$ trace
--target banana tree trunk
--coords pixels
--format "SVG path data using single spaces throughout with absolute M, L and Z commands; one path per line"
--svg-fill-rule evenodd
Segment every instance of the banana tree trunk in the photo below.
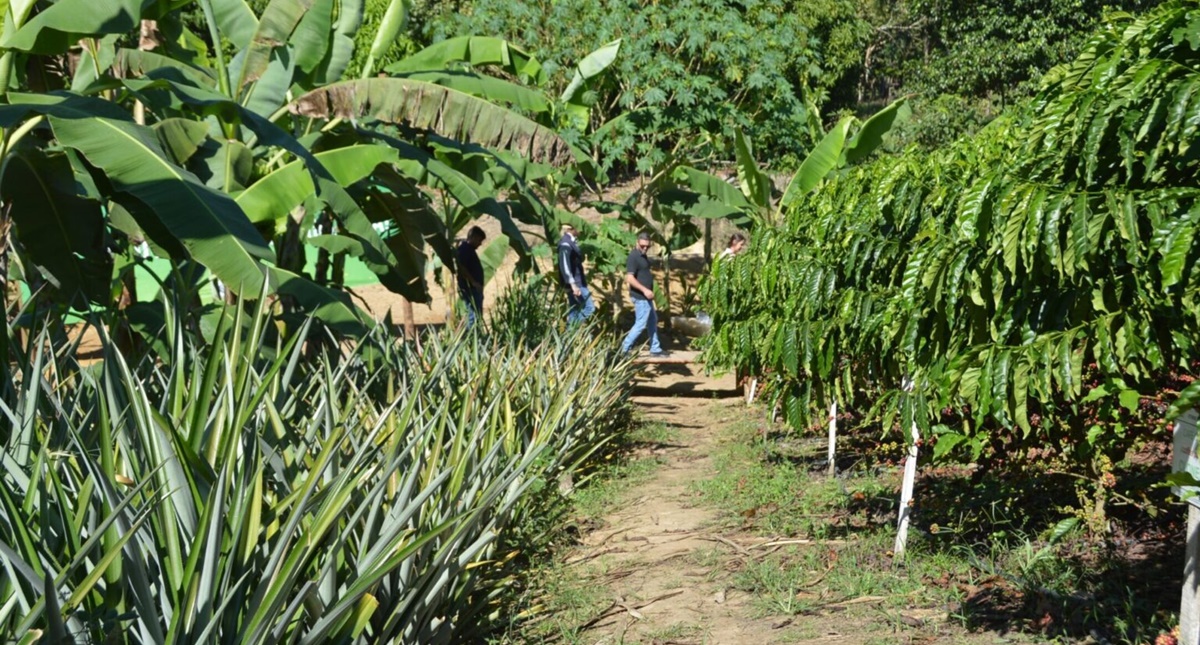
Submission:
M 345 269 L 346 253 L 338 253 L 333 256 L 332 263 L 331 281 L 334 287 L 340 290 L 345 290 Z
M 402 298 L 401 305 L 403 327 L 406 338 L 418 342 L 415 326 L 415 319 L 412 301 L 406 298 Z
M 704 223 L 704 265 L 707 267 L 711 267 L 712 263 L 712 250 L 713 246 L 712 241 L 712 219 L 705 218 Z

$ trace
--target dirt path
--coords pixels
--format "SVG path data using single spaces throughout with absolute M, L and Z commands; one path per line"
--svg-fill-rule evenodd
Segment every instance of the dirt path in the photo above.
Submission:
M 654 366 L 647 369 L 637 383 L 636 403 L 648 420 L 666 424 L 670 438 L 647 448 L 644 456 L 658 462 L 652 474 L 621 494 L 615 508 L 579 538 L 580 543 L 567 558 L 566 571 L 609 602 L 562 642 L 599 645 L 636 644 L 750 645 L 839 643 L 860 644 L 907 643 L 981 645 L 1034 642 L 1014 634 L 970 632 L 947 622 L 947 607 L 908 606 L 900 610 L 886 610 L 880 605 L 884 598 L 867 590 L 848 600 L 814 586 L 800 593 L 823 599 L 823 609 L 791 615 L 769 614 L 761 600 L 739 588 L 738 574 L 780 548 L 837 548 L 832 541 L 771 538 L 747 533 L 704 506 L 694 484 L 713 479 L 718 467 L 712 455 L 724 453 L 723 442 L 738 440 L 731 426 L 745 423 L 748 415 L 762 415 L 761 408 L 749 408 L 734 388 L 732 378 L 711 379 L 687 367 Z
M 674 442 L 654 448 L 654 455 L 664 461 L 650 480 L 627 492 L 620 510 L 603 519 L 603 527 L 585 537 L 575 559 L 599 561 L 614 605 L 584 633 L 586 643 L 768 643 L 781 637 L 777 619 L 754 618 L 747 596 L 731 590 L 704 555 L 733 548 L 720 540 L 724 537 L 714 529 L 716 513 L 696 506 L 692 483 L 711 476 L 714 468 L 711 456 L 725 426 L 746 412 L 739 398 L 716 399 L 637 397 L 637 403 L 648 417 L 674 427 Z
M 695 363 L 688 365 L 647 365 L 636 383 L 636 403 L 647 419 L 667 425 L 669 440 L 648 449 L 659 464 L 650 478 L 625 492 L 615 511 L 603 518 L 598 529 L 586 535 L 571 560 L 590 563 L 589 569 L 612 602 L 579 635 L 579 642 L 600 644 L 633 643 L 661 644 L 676 643 L 734 644 L 862 642 L 863 631 L 842 634 L 837 622 L 821 617 L 806 617 L 801 625 L 791 617 L 767 615 L 754 606 L 752 595 L 734 588 L 733 577 L 754 555 L 747 550 L 768 540 L 723 527 L 717 512 L 701 505 L 695 483 L 713 478 L 717 467 L 712 456 L 721 452 L 721 442 L 731 440 L 730 427 L 759 412 L 745 405 L 733 376 L 707 377 Z M 672 356 L 695 359 L 694 353 L 683 351 Z

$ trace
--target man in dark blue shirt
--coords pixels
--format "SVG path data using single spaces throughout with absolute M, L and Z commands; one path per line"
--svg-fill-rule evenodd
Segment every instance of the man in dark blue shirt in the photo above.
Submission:
M 665 356 L 657 332 L 657 314 L 654 303 L 653 279 L 650 261 L 646 254 L 651 245 L 650 235 L 643 231 L 638 237 L 636 246 L 630 253 L 627 259 L 625 281 L 629 288 L 635 311 L 635 322 L 625 338 L 622 347 L 623 352 L 629 352 L 642 333 L 648 329 L 650 336 L 650 356 Z
M 466 307 L 468 327 L 474 326 L 477 320 L 481 318 L 483 305 L 483 290 L 484 272 L 477 251 L 487 236 L 479 226 L 473 226 L 469 231 L 466 239 L 457 246 L 457 283 L 460 297 Z
M 587 287 L 583 265 L 582 254 L 577 242 L 577 231 L 571 224 L 562 225 L 560 240 L 557 247 L 557 266 L 561 284 L 567 292 L 570 309 L 567 316 L 568 323 L 579 323 L 594 313 L 595 304 Z

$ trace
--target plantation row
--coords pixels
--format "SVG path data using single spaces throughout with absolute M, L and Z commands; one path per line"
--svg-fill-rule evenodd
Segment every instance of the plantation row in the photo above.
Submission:
M 102 361 L 84 365 L 73 359 L 74 345 L 53 347 L 48 333 L 32 338 L 3 387 L 3 467 L 0 471 L 0 632 L 7 639 L 89 642 L 193 643 L 206 642 L 462 642 L 509 623 L 517 588 L 514 573 L 554 536 L 564 498 L 556 482 L 569 476 L 579 482 L 628 423 L 629 365 L 585 331 L 552 332 L 543 290 L 526 289 L 509 297 L 492 320 L 492 340 L 449 332 L 424 336 L 421 351 L 390 337 L 381 327 L 351 345 L 335 345 L 310 321 L 284 338 L 264 310 L 227 308 L 206 344 L 177 316 L 168 316 L 164 352 L 130 364 L 112 341 L 104 341 Z
M 759 228 L 749 255 L 719 266 L 700 294 L 715 323 L 705 354 L 710 363 L 766 375 L 789 422 L 800 429 L 833 401 L 906 436 L 912 423 L 935 438 L 935 456 L 975 462 L 1024 459 L 1029 446 L 1044 450 L 1096 481 L 1162 425 L 1166 403 L 1188 408 L 1200 390 L 1190 386 L 1200 328 L 1195 235 L 1200 214 L 1195 183 L 1200 122 L 1200 3 L 1172 2 L 1139 19 L 1120 15 L 1089 41 L 1078 60 L 1050 71 L 1033 102 L 943 151 L 912 151 L 843 171 L 805 198 L 785 206 L 783 226 Z

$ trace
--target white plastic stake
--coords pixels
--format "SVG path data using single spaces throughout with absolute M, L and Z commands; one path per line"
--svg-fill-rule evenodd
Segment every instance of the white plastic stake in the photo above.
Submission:
M 750 384 L 748 391 L 747 398 L 747 405 L 752 404 L 755 397 L 758 382 L 758 378 L 752 378 Z
M 829 421 L 828 442 L 828 475 L 832 477 L 836 475 L 835 453 L 836 445 L 837 421 L 837 405 L 836 400 L 830 403 Z
M 1186 562 L 1184 572 L 1179 619 L 1180 634 L 1179 639 L 1180 645 L 1200 645 L 1200 570 L 1200 512 L 1200 508 L 1193 504 L 1188 504 Z
M 898 519 L 898 531 L 893 551 L 896 559 L 903 557 L 907 540 L 907 535 L 911 513 L 912 499 L 918 456 L 918 444 L 920 437 L 917 425 L 914 420 L 911 429 L 912 436 L 906 459 Z
M 1188 503 L 1187 538 L 1185 557 L 1184 580 L 1182 587 L 1179 621 L 1180 636 L 1178 641 L 1182 645 L 1200 645 L 1200 500 L 1196 486 L 1180 486 L 1172 490 Z M 1176 420 L 1173 435 L 1173 472 L 1190 474 L 1194 477 L 1200 473 L 1200 443 L 1197 439 L 1197 409 L 1190 409 Z

